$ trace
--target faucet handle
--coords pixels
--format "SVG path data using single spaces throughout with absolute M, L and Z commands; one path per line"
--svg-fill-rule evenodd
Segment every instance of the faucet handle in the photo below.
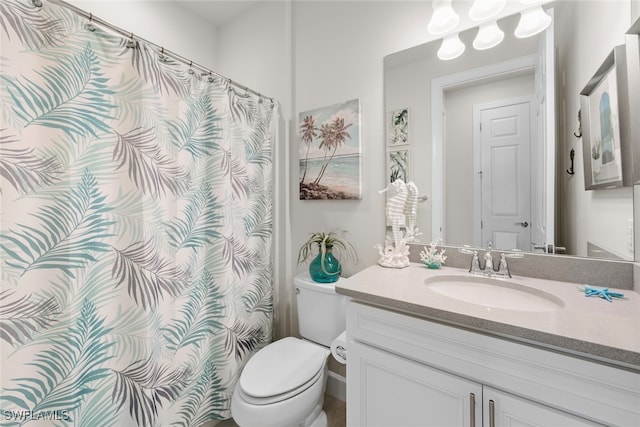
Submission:
M 504 253 L 500 253 L 500 260 L 498 269 L 496 272 L 496 276 L 499 277 L 507 277 L 511 278 L 512 277 L 508 266 L 507 259 L 508 255 Z
M 468 254 L 477 254 L 477 251 L 472 250 L 470 246 L 466 245 L 462 246 L 464 247 L 458 249 L 459 253 Z
M 483 269 L 480 265 L 479 259 L 477 251 L 472 251 L 473 256 L 472 257 L 471 263 L 469 271 L 472 274 L 483 274 Z
M 507 262 L 507 258 L 523 258 L 524 254 L 515 250 L 511 253 L 500 253 L 500 261 L 498 269 L 495 276 L 502 277 L 507 277 L 511 278 L 512 276 Z
M 504 254 L 506 258 L 524 258 L 524 252 L 523 254 L 520 250 L 514 249 L 513 249 L 511 253 Z

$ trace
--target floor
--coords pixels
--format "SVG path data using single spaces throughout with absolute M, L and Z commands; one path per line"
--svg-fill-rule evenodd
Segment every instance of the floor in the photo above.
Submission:
M 346 406 L 345 402 L 328 394 L 325 394 L 324 405 L 324 409 L 327 414 L 328 422 L 328 427 L 346 427 Z M 237 427 L 237 424 L 231 420 L 227 420 L 217 424 L 217 427 Z

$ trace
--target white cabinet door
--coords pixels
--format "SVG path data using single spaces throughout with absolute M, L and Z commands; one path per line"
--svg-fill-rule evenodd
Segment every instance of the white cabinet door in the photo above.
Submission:
M 484 415 L 483 426 L 488 427 L 568 427 L 600 426 L 600 424 L 596 424 L 582 418 L 574 416 L 565 412 L 559 411 L 544 405 L 484 386 L 483 391 L 483 401 Z
M 355 342 L 349 349 L 349 360 L 347 380 L 347 425 L 355 427 L 428 427 L 481 426 L 482 414 L 482 389 L 481 385 L 410 360 Z

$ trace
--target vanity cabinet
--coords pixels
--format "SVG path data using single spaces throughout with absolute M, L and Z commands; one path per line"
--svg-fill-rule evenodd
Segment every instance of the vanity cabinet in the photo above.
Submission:
M 347 426 L 355 427 L 468 426 L 594 426 L 601 425 L 640 426 L 640 373 L 634 372 L 523 344 L 351 301 L 348 305 L 347 316 L 348 359 L 347 366 Z

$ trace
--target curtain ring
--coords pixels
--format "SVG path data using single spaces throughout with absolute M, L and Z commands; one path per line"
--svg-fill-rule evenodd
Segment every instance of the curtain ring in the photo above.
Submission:
M 127 42 L 127 48 L 135 48 L 135 44 L 134 35 L 133 33 L 130 33 L 130 37 L 128 41 Z
M 193 61 L 191 61 L 190 60 L 188 73 L 193 76 L 194 72 L 194 71 L 192 67 L 193 63 Z
M 168 59 L 164 52 L 164 47 L 161 47 L 161 50 L 158 59 L 162 62 L 167 62 L 167 58 Z
M 43 5 L 41 1 L 39 0 L 31 0 L 33 6 L 37 8 L 41 8 Z
M 211 83 L 215 82 L 214 81 L 214 78 L 212 76 L 212 72 L 213 71 L 209 70 L 208 82 Z
M 92 22 L 93 21 L 93 17 L 92 13 L 89 13 L 89 17 L 88 18 L 89 22 L 85 25 L 85 29 L 86 29 L 89 31 L 94 32 L 96 29 Z

